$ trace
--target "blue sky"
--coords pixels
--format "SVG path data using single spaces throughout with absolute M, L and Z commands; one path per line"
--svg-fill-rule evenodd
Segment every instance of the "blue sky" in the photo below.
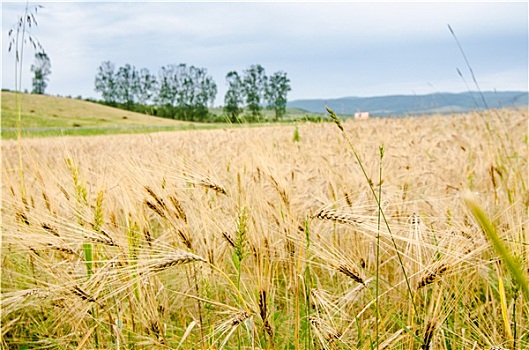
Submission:
M 528 90 L 528 2 L 365 2 L 314 3 L 304 2 L 239 2 L 235 3 L 217 2 L 43 2 L 37 3 L 44 6 L 37 15 L 39 26 L 32 31 L 51 58 L 52 72 L 46 93 L 99 98 L 94 89 L 94 77 L 101 62 L 109 60 L 120 66 L 128 63 L 138 68 L 146 68 L 156 74 L 163 65 L 184 63 L 206 68 L 218 85 L 217 105 L 221 104 L 226 90 L 225 76 L 231 70 L 242 71 L 252 64 L 261 64 L 269 75 L 280 69 L 288 73 L 292 88 L 288 99 L 333 98 L 348 96 L 377 96 L 391 94 L 419 94 L 467 91 L 467 87 L 457 72 L 459 68 L 470 87 L 474 88 L 468 69 L 454 39 L 447 28 L 448 23 L 453 28 L 467 56 L 482 90 Z M 14 54 L 8 52 L 8 32 L 24 9 L 25 2 L 4 2 L 2 6 L 2 87 L 12 89 L 14 85 Z M 23 74 L 23 88 L 31 89 L 31 67 L 34 51 L 26 45 Z

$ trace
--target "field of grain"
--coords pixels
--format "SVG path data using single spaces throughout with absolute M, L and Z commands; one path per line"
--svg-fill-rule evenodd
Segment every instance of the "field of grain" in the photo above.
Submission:
M 529 253 L 527 174 L 527 111 L 503 110 L 462 115 L 356 121 L 257 128 L 69 138 L 52 138 L 2 142 L 2 209 L 1 348 L 112 349 L 368 349 L 523 349 L 529 347 L 529 304 L 527 288 Z M 489 225 L 478 222 L 481 209 Z M 500 236 L 499 243 L 490 237 L 491 232 Z

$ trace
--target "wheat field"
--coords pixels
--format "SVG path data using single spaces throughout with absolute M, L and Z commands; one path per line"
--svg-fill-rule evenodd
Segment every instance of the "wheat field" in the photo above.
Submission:
M 529 347 L 529 301 L 526 296 L 529 255 L 527 171 L 527 110 L 501 110 L 459 115 L 304 124 L 287 126 L 125 135 L 32 139 L 2 142 L 2 203 L 1 346 L 6 349 L 388 349 L 523 349 Z M 508 253 L 499 252 L 471 207 L 481 208 Z

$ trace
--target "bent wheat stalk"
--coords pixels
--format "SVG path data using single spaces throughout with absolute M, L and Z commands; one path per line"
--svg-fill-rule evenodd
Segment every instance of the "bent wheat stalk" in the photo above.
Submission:
M 496 252 L 505 263 L 509 270 L 513 279 L 519 284 L 524 294 L 525 299 L 529 301 L 529 283 L 524 273 L 521 269 L 520 266 L 512 255 L 508 248 L 507 248 L 498 234 L 495 227 L 484 212 L 474 200 L 470 198 L 466 198 L 465 201 L 470 210 L 486 236 L 492 244 Z

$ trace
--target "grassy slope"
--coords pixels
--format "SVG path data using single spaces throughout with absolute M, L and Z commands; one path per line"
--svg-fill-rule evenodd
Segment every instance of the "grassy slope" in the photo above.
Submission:
M 44 95 L 21 94 L 22 116 L 22 128 L 39 127 L 70 127 L 79 126 L 83 127 L 126 126 L 177 126 L 189 123 L 132 112 L 106 106 L 82 100 Z M 2 91 L 1 96 L 2 128 L 17 128 L 17 116 L 15 98 L 15 93 Z M 299 109 L 288 109 L 287 118 L 300 118 L 313 113 L 309 113 Z M 263 110 L 264 118 L 274 119 L 274 112 L 270 110 Z M 223 113 L 221 108 L 213 108 L 212 113 L 219 115 Z
M 161 126 L 178 126 L 183 122 L 140 114 L 85 101 L 60 97 L 37 95 L 21 94 L 22 116 L 22 128 L 36 127 L 111 126 L 133 126 L 138 125 Z M 15 94 L 11 92 L 7 92 L 3 91 L 1 96 L 2 128 L 12 128 L 17 126 L 17 117 L 15 99 Z
M 106 134 L 140 133 L 156 131 L 163 131 L 193 129 L 205 129 L 227 127 L 225 123 L 194 123 L 161 118 L 110 107 L 99 104 L 81 100 L 43 95 L 21 94 L 22 124 L 24 137 L 60 136 L 75 135 L 80 135 L 84 136 Z M 11 139 L 16 137 L 17 115 L 15 93 L 2 91 L 1 96 L 1 134 L 3 139 Z M 289 109 L 285 120 L 299 119 L 308 115 L 313 116 L 315 114 L 296 109 Z M 264 119 L 273 120 L 274 111 L 264 109 L 263 113 Z M 222 115 L 222 108 L 214 108 L 210 112 L 217 115 Z

